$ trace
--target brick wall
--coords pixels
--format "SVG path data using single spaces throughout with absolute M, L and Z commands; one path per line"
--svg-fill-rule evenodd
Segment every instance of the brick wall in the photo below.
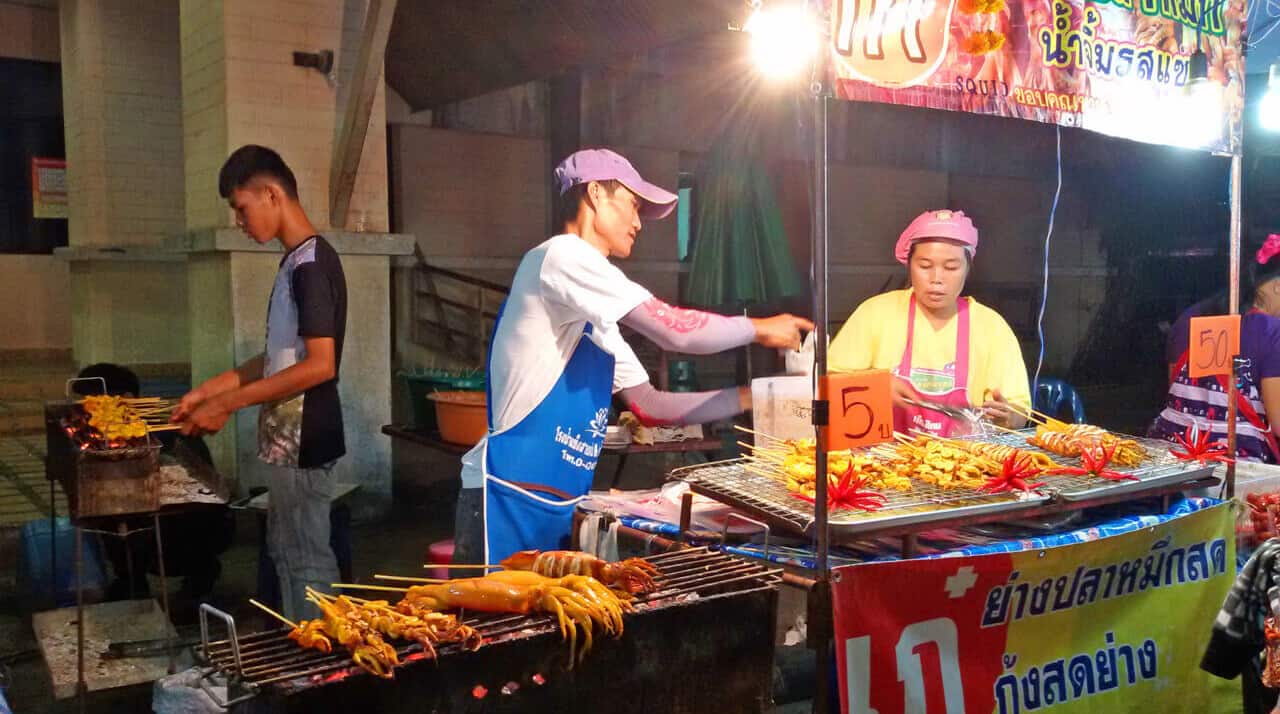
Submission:
M 329 225 L 330 172 L 334 145 L 338 140 L 350 79 L 357 60 L 366 6 L 364 0 L 312 0 L 286 3 L 231 0 L 222 5 L 226 135 L 222 151 L 211 158 L 203 148 L 188 158 L 205 188 L 217 188 L 205 167 L 220 163 L 228 152 L 246 143 L 264 144 L 278 150 L 297 175 L 302 203 L 312 221 L 321 226 Z M 388 227 L 386 173 L 385 91 L 378 88 L 351 205 L 347 228 L 380 231 Z M 336 51 L 336 84 L 313 69 L 293 66 L 292 51 L 317 51 L 325 48 Z M 207 226 L 213 210 L 202 206 L 193 216 Z M 221 226 L 230 222 L 225 209 Z
M 225 28 L 223 9 L 224 3 L 219 0 L 181 0 L 180 9 L 183 132 L 184 136 L 185 214 L 186 226 L 192 228 L 223 225 L 227 222 L 227 207 L 217 194 L 217 174 L 227 151 L 226 95 L 227 91 Z
M 71 216 L 69 241 L 74 246 L 122 244 L 154 244 L 182 230 L 184 223 L 178 6 L 167 0 L 138 0 L 127 3 L 108 3 L 92 0 L 68 0 L 60 5 L 64 108 Z

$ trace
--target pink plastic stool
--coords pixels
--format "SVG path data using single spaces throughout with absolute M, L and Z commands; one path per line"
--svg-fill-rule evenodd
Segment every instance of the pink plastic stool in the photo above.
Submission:
M 429 562 L 433 564 L 447 565 L 452 563 L 455 547 L 453 538 L 432 543 L 429 547 Z M 427 577 L 438 579 L 446 579 L 450 577 L 450 570 L 446 568 L 431 568 Z

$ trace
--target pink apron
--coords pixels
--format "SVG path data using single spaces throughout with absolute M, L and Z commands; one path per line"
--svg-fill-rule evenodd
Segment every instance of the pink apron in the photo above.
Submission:
M 970 408 L 967 393 L 967 384 L 969 361 L 969 300 L 962 298 L 957 300 L 958 323 L 956 340 L 955 361 L 946 367 L 939 377 L 949 377 L 952 387 L 935 392 L 918 388 L 912 380 L 912 357 L 916 311 L 916 299 L 914 293 L 910 298 L 906 346 L 900 363 L 893 376 L 902 382 L 914 401 L 931 403 L 961 411 Z M 969 424 L 930 408 L 912 405 L 894 404 L 894 424 L 897 431 L 907 433 L 914 429 L 945 437 L 963 435 L 969 432 Z

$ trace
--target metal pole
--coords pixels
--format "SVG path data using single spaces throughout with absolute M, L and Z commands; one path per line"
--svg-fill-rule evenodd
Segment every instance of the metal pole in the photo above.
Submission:
M 1229 270 L 1229 298 L 1230 314 L 1239 314 L 1241 308 L 1239 301 L 1242 216 L 1242 153 L 1235 153 L 1231 159 L 1230 200 Z M 1234 455 L 1236 451 L 1237 427 L 1237 393 L 1234 359 L 1228 386 L 1227 432 L 1228 453 Z M 1226 484 L 1225 493 L 1228 500 L 1234 496 L 1236 469 L 1234 459 L 1226 464 Z
M 828 164 L 829 158 L 828 135 L 828 40 L 824 31 L 815 63 L 814 84 L 814 197 L 812 239 L 812 266 L 815 364 L 814 372 L 818 393 L 814 406 L 815 438 L 815 521 L 817 580 L 809 597 L 817 600 L 817 607 L 810 606 L 810 631 L 815 652 L 815 689 L 813 709 L 820 714 L 832 711 L 831 691 L 832 687 L 834 625 L 829 573 L 829 528 L 827 462 L 827 431 L 829 404 L 822 382 L 827 372 L 828 284 Z M 819 9 L 818 13 L 820 26 L 827 26 Z
M 827 371 L 827 330 L 828 316 L 827 293 L 827 250 L 828 246 L 827 187 L 828 162 L 827 151 L 827 98 L 825 92 L 816 97 L 815 114 L 815 192 L 814 201 L 813 260 L 815 344 L 815 376 L 820 384 Z M 815 469 L 818 476 L 815 483 L 815 509 L 817 552 L 817 567 L 824 578 L 828 567 L 828 552 L 829 542 L 827 496 L 827 479 L 821 476 L 826 475 L 827 455 L 827 429 L 816 429 Z M 826 394 L 818 396 L 825 401 Z

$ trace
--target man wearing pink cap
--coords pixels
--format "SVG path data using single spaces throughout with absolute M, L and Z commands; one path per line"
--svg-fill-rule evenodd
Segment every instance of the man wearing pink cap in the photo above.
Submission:
M 1022 427 L 1024 419 L 1008 405 L 1012 402 L 1024 411 L 1031 405 L 1028 378 L 1017 338 L 1000 315 L 970 297 L 960 297 L 978 245 L 978 231 L 963 211 L 930 210 L 917 217 L 900 236 L 895 247 L 894 257 L 908 268 L 911 288 L 874 296 L 861 304 L 838 333 L 829 350 L 829 369 L 836 372 L 875 368 L 892 370 L 894 376 L 895 428 L 903 432 L 916 429 L 943 436 L 967 433 L 971 426 L 960 414 L 981 412 L 984 418 L 1007 427 Z
M 607 149 L 574 152 L 553 172 L 562 199 L 558 217 L 564 231 L 527 252 L 516 271 L 509 296 L 495 324 L 487 370 L 488 433 L 462 460 L 462 486 L 456 516 L 454 562 L 497 563 L 519 550 L 564 548 L 575 507 L 590 489 L 604 437 L 611 398 L 615 393 L 645 425 L 704 423 L 731 417 L 750 407 L 750 389 L 740 388 L 681 394 L 657 392 L 618 327 L 623 323 L 668 350 L 691 354 L 709 354 L 757 342 L 770 348 L 799 347 L 801 330 L 812 330 L 811 322 L 787 314 L 763 319 L 729 317 L 670 306 L 630 279 L 608 259 L 629 257 L 644 219 L 660 219 L 672 213 L 678 196 L 644 180 L 625 158 Z

